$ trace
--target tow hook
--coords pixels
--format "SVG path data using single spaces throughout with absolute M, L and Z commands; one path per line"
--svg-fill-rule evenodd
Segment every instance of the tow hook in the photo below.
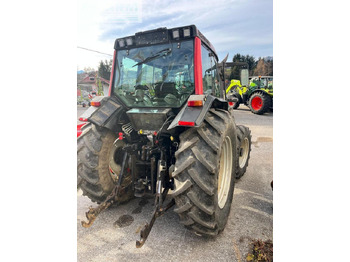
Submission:
M 147 239 L 150 232 L 156 219 L 157 218 L 161 216 L 169 209 L 175 204 L 175 200 L 173 199 L 164 207 L 160 206 L 159 201 L 158 202 L 156 206 L 151 219 L 149 223 L 146 223 L 142 230 L 140 232 L 140 241 L 137 240 L 136 242 L 136 246 L 137 248 L 141 248 L 144 244 Z M 160 198 L 164 201 L 169 189 L 168 188 L 164 190 Z

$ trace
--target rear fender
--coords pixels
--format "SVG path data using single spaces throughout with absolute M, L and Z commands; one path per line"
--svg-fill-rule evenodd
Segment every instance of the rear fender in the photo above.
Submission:
M 114 131 L 118 130 L 118 120 L 120 117 L 125 111 L 123 108 L 116 99 L 112 96 L 110 97 L 105 97 L 101 102 L 101 106 L 96 109 L 88 118 L 87 121 L 92 123 L 97 126 L 106 128 Z
M 98 109 L 100 105 L 102 105 L 105 100 L 104 101 L 105 96 L 97 96 L 93 98 L 90 103 L 91 103 L 91 106 L 79 117 L 79 121 L 85 122 L 89 120 L 87 119 Z M 99 106 L 94 106 L 93 104 L 95 103 L 97 102 Z
M 208 95 L 205 100 L 203 106 L 197 107 L 190 107 L 186 104 L 178 114 L 169 126 L 168 130 L 174 129 L 173 128 L 181 126 L 186 127 L 199 127 L 203 121 L 206 115 L 210 108 L 218 108 L 226 110 L 228 110 L 229 106 L 227 101 L 220 98 L 215 97 L 211 95 Z

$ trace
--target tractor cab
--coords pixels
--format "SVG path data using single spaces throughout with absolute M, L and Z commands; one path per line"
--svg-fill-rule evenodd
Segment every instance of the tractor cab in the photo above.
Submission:
M 156 132 L 161 126 L 155 125 L 152 130 L 147 127 L 142 128 L 141 121 L 149 122 L 154 121 L 160 123 L 172 114 L 180 113 L 170 126 L 170 129 L 179 126 L 199 126 L 203 120 L 203 108 L 207 111 L 214 102 L 221 104 L 221 108 L 227 108 L 226 97 L 222 80 L 219 76 L 218 67 L 218 57 L 213 46 L 194 25 L 170 29 L 163 28 L 137 33 L 131 36 L 116 39 L 110 88 L 109 95 L 114 98 L 124 107 L 130 109 L 127 113 L 132 122 L 138 122 L 138 128 Z M 191 110 L 187 107 L 198 107 Z M 171 110 L 163 110 L 167 107 Z
M 115 43 L 115 49 L 113 71 L 113 81 L 110 88 L 110 94 L 116 96 L 127 108 L 180 108 L 188 99 L 190 95 L 220 95 L 218 83 L 216 74 L 216 70 L 207 70 L 214 66 L 218 58 L 214 48 L 210 43 L 200 32 L 194 25 L 184 27 L 171 29 L 161 28 L 149 31 L 137 33 L 133 36 L 117 39 Z
M 264 89 L 272 89 L 273 87 L 273 76 L 251 76 L 249 80 L 250 86 L 257 86 L 257 88 Z

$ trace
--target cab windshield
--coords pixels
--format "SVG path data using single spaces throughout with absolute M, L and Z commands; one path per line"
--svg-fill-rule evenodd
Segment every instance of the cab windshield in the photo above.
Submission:
M 190 40 L 182 42 L 148 46 L 144 47 L 117 51 L 115 69 L 114 94 L 120 98 L 128 107 L 180 107 L 194 91 L 193 60 L 193 40 Z

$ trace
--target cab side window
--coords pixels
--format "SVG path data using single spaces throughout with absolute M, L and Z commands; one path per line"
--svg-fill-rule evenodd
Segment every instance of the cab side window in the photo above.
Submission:
M 206 95 L 211 94 L 216 96 L 219 94 L 217 94 L 219 90 L 218 84 L 216 80 L 216 71 L 214 57 L 209 50 L 203 45 L 201 46 L 202 66 L 203 90 L 204 94 Z

